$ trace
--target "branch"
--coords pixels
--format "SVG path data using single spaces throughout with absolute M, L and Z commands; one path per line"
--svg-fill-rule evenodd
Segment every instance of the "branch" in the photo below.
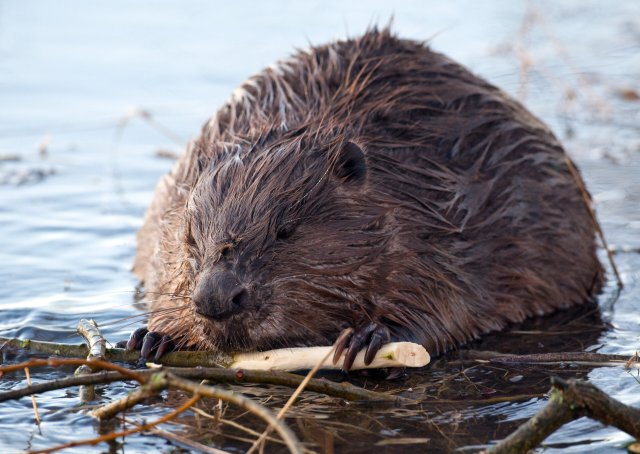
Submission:
M 614 426 L 636 438 L 640 438 L 640 410 L 623 404 L 607 395 L 591 384 L 585 381 L 573 379 L 567 381 L 554 377 L 550 380 L 552 387 L 550 393 L 549 402 L 530 419 L 509 436 L 485 452 L 489 454 L 499 454 L 528 452 L 537 446 L 546 438 L 567 422 L 586 416 L 596 420 L 606 425 Z
M 86 357 L 89 351 L 88 347 L 84 344 L 77 344 L 73 345 L 56 343 L 26 339 L 19 339 L 3 337 L 0 337 L 0 343 L 2 348 L 9 347 L 22 350 L 63 357 Z
M 487 351 L 476 351 L 472 350 L 468 352 L 469 358 L 479 361 L 487 361 L 492 363 L 507 364 L 539 364 L 544 365 L 564 363 L 569 363 L 578 365 L 595 366 L 605 366 L 616 367 L 623 366 L 628 369 L 634 367 L 640 367 L 640 362 L 637 354 L 632 356 L 594 353 L 590 352 L 572 352 L 550 353 L 518 355 L 505 354 L 497 352 Z
M 283 370 L 301 370 L 313 368 L 331 346 L 321 347 L 289 348 L 262 352 L 238 353 L 232 357 L 224 353 L 205 351 L 178 351 L 165 354 L 159 361 L 161 365 L 176 367 L 222 367 L 238 369 Z M 377 354 L 371 365 L 364 365 L 364 351 L 359 352 L 351 370 L 392 367 L 422 367 L 430 362 L 429 355 L 421 345 L 407 342 L 397 342 L 384 345 Z M 15 348 L 63 357 L 87 357 L 90 351 L 86 345 L 70 345 L 39 341 L 22 340 L 0 337 L 0 343 Z M 114 362 L 138 363 L 139 352 L 115 348 L 105 349 L 105 359 Z M 342 359 L 335 365 L 329 360 L 323 364 L 322 369 L 341 369 Z
M 0 345 L 28 351 L 68 358 L 88 357 L 89 349 L 85 344 L 64 344 L 32 340 L 24 340 L 0 337 Z M 209 367 L 224 367 L 233 361 L 230 356 L 222 353 L 198 351 L 178 351 L 165 354 L 160 361 L 162 365 L 177 367 L 194 367 L 198 366 Z M 140 357 L 139 352 L 116 348 L 107 348 L 104 355 L 108 361 L 136 364 Z
M 214 368 L 201 368 L 165 368 L 161 369 L 181 377 L 196 380 L 210 380 L 217 383 L 239 384 L 244 383 L 274 384 L 296 389 L 305 377 L 285 372 L 269 371 L 234 370 Z M 0 392 L 0 402 L 17 399 L 37 393 L 77 386 L 93 384 L 104 384 L 113 382 L 131 380 L 130 376 L 124 376 L 119 372 L 103 372 L 71 377 L 38 383 L 30 386 Z M 350 401 L 386 402 L 399 404 L 412 402 L 409 399 L 385 393 L 370 391 L 351 384 L 347 382 L 337 383 L 324 379 L 312 379 L 306 387 L 306 390 Z M 135 377 L 146 380 L 154 373 L 159 371 L 158 369 L 135 371 Z
M 94 320 L 81 319 L 76 328 L 77 332 L 84 338 L 89 349 L 87 359 L 105 360 L 106 348 L 106 341 L 99 331 L 97 324 Z M 88 386 L 81 386 L 79 394 L 80 400 L 85 403 L 93 401 L 96 397 L 95 388 L 92 384 Z M 97 371 L 86 365 L 82 365 L 77 368 L 74 375 L 86 375 Z
M 38 394 L 54 390 L 63 389 L 71 387 L 87 385 L 104 384 L 120 381 L 130 380 L 117 372 L 101 372 L 84 375 L 76 375 L 64 378 L 37 383 L 26 387 L 16 388 L 6 391 L 0 392 L 0 402 L 4 402 L 10 400 L 14 400 L 34 394 Z
M 88 345 L 89 353 L 88 351 L 87 359 L 93 358 L 102 360 L 106 359 L 106 341 L 99 331 L 97 324 L 94 320 L 81 319 L 77 326 L 77 331 L 85 340 Z

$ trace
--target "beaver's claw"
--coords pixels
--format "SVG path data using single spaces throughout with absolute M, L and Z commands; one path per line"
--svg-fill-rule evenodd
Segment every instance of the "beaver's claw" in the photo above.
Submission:
M 370 322 L 362 325 L 355 329 L 347 328 L 352 332 L 346 335 L 341 335 L 337 343 L 332 363 L 336 364 L 343 352 L 346 350 L 344 362 L 342 368 L 345 371 L 349 370 L 353 365 L 355 358 L 359 351 L 366 347 L 364 362 L 367 366 L 372 362 L 377 352 L 382 346 L 390 341 L 390 333 L 387 327 L 374 322 Z
M 138 328 L 133 332 L 128 340 L 119 342 L 115 345 L 120 348 L 126 348 L 127 351 L 140 350 L 140 358 L 141 362 L 147 362 L 153 353 L 153 361 L 157 362 L 164 354 L 175 350 L 175 344 L 170 336 L 155 332 L 149 331 L 145 328 Z

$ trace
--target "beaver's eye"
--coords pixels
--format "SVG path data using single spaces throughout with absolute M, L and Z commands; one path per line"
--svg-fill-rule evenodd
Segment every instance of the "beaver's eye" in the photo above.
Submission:
M 230 255 L 231 251 L 231 247 L 229 245 L 225 245 L 221 247 L 220 252 L 220 256 L 224 258 L 226 258 Z
M 277 239 L 280 240 L 284 240 L 290 238 L 293 234 L 295 230 L 295 226 L 291 224 L 285 224 L 285 225 L 279 228 L 277 232 Z

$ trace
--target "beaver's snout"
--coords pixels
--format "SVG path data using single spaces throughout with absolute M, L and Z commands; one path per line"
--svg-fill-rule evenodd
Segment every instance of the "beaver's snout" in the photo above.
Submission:
M 203 273 L 198 280 L 195 290 L 192 295 L 192 300 L 196 307 L 196 312 L 207 317 L 217 320 L 223 320 L 243 310 L 247 305 L 249 298 L 248 290 L 243 286 L 240 283 L 232 272 L 224 270 L 225 271 L 211 271 Z

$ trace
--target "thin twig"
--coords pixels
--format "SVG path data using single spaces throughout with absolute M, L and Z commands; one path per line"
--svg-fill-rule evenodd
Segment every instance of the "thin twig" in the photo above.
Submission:
M 170 140 L 181 146 L 184 146 L 185 141 L 169 128 L 155 120 L 149 111 L 135 107 L 128 110 L 120 119 L 117 126 L 119 135 L 121 136 L 126 126 L 132 118 L 140 118 L 150 126 L 167 137 Z
M 476 404 L 483 405 L 489 405 L 508 402 L 513 403 L 524 400 L 539 399 L 545 397 L 545 393 L 535 393 L 533 394 L 528 394 L 510 395 L 494 397 L 490 397 L 485 399 L 470 399 L 466 398 L 456 399 L 443 399 L 435 396 L 431 399 L 422 401 L 424 405 L 429 407 L 439 405 L 461 404 L 467 406 Z
M 640 362 L 634 360 L 634 356 L 604 354 L 589 352 L 572 352 L 550 353 L 518 355 L 505 354 L 497 352 L 485 351 L 474 351 L 472 350 L 467 353 L 470 358 L 479 361 L 489 361 L 493 363 L 508 364 L 555 364 L 568 363 L 580 365 L 594 366 L 610 366 L 630 368 L 640 366 Z
M 32 404 L 34 412 L 36 423 L 38 425 L 40 425 L 41 421 L 38 410 L 36 401 L 34 393 L 33 395 L 32 393 L 31 398 Z M 31 386 L 31 381 L 29 369 L 28 367 L 25 367 L 24 370 L 27 380 L 28 385 Z
M 528 10 L 523 18 L 519 32 L 519 44 L 514 45 L 514 50 L 519 61 L 519 84 L 517 94 L 517 98 L 520 102 L 524 102 L 526 95 L 528 86 L 529 72 L 532 65 L 532 59 L 526 48 L 526 41 L 530 34 L 533 18 L 530 10 Z
M 48 359 L 33 359 L 23 362 L 17 364 L 0 366 L 0 373 L 4 373 L 11 372 L 23 369 L 27 367 L 31 368 L 38 367 L 57 367 L 67 365 L 79 366 L 80 365 L 87 365 L 93 368 L 115 371 L 119 373 L 128 379 L 135 380 L 143 385 L 146 379 L 144 375 L 132 371 L 128 369 L 106 361 L 92 359 L 90 360 L 75 358 L 50 358 Z
M 601 241 L 603 246 L 607 253 L 608 258 L 616 277 L 617 283 L 619 288 L 623 288 L 624 285 L 615 263 L 612 251 L 610 250 L 603 231 L 597 218 L 589 195 L 575 165 L 568 155 L 565 154 L 565 162 L 573 178 L 581 193 L 583 201 L 592 221 L 594 227 Z

